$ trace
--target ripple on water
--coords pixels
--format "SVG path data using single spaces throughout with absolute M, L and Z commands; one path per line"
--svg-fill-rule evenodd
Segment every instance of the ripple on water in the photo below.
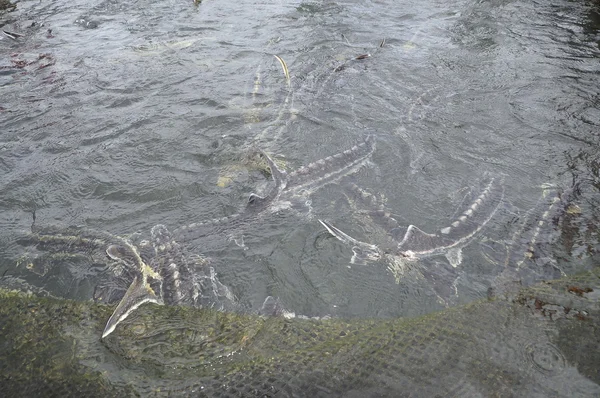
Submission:
M 596 90 L 598 70 L 597 30 L 581 2 L 423 2 L 399 5 L 392 2 L 305 3 L 208 1 L 195 8 L 192 4 L 163 2 L 145 3 L 104 1 L 97 4 L 59 0 L 53 3 L 22 2 L 11 18 L 44 21 L 33 30 L 20 25 L 26 37 L 17 41 L 0 40 L 0 48 L 10 56 L 2 65 L 12 68 L 2 78 L 0 158 L 1 201 L 10 212 L 39 208 L 39 219 L 66 223 L 82 219 L 114 232 L 146 231 L 159 221 L 173 228 L 192 221 L 229 214 L 243 205 L 242 198 L 261 179 L 251 173 L 242 174 L 225 188 L 217 186 L 218 172 L 232 165 L 253 144 L 283 156 L 296 167 L 338 152 L 372 130 L 379 141 L 372 161 L 376 166 L 355 174 L 352 181 L 388 198 L 387 207 L 425 230 L 432 231 L 456 209 L 455 194 L 481 177 L 484 170 L 507 175 L 507 196 L 525 210 L 540 194 L 534 187 L 567 172 L 563 153 L 570 151 L 594 169 L 599 119 Z M 347 268 L 351 249 L 319 234 L 318 222 L 291 217 L 283 222 L 258 221 L 245 230 L 248 250 L 237 247 L 233 241 L 214 243 L 214 235 L 189 244 L 195 254 L 212 249 L 221 279 L 256 308 L 268 294 L 278 295 L 289 309 L 309 315 L 392 316 L 419 314 L 438 308 L 431 286 L 421 280 L 396 282 L 384 263 Z M 346 202 L 331 206 L 327 199 L 341 193 L 322 190 L 315 195 L 315 213 L 344 221 L 366 239 L 374 236 Z M 532 345 L 528 360 L 542 369 L 561 366 L 552 350 Z M 477 296 L 490 268 L 470 266 L 474 274 L 465 284 L 471 298 Z M 281 55 L 290 67 L 291 80 L 288 88 L 273 54 Z M 99 22 L 97 29 L 84 29 L 73 22 L 83 15 Z M 500 221 L 488 225 L 501 240 L 506 229 Z M 372 56 L 360 61 L 353 57 L 369 52 Z M 46 37 L 46 29 L 53 29 L 54 38 Z M 385 36 L 387 45 L 376 47 Z
M 532 367 L 543 374 L 550 375 L 556 374 L 562 371 L 566 365 L 566 361 L 564 356 L 558 348 L 548 342 L 540 342 L 538 343 L 532 343 L 526 346 L 524 350 L 527 360 Z

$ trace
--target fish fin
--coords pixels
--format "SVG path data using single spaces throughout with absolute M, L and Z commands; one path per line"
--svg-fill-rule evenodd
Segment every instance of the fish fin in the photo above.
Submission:
M 258 311 L 259 315 L 270 317 L 295 318 L 295 313 L 286 310 L 278 298 L 274 298 L 273 296 L 267 296 L 262 305 L 260 310 Z
M 353 238 L 337 228 L 327 221 L 319 219 L 319 222 L 326 228 L 328 232 L 342 242 L 348 245 L 352 245 L 353 255 L 351 261 L 352 264 L 364 264 L 368 260 L 376 261 L 381 257 L 378 246 L 359 241 Z
M 265 197 L 258 195 L 254 193 L 251 193 L 248 198 L 248 203 L 247 201 L 248 206 L 254 206 L 264 201 L 265 199 Z
M 398 242 L 401 242 L 407 234 L 408 230 L 406 227 L 395 227 L 397 228 L 392 228 L 389 232 L 389 236 L 390 234 L 391 238 Z
M 231 302 L 234 303 L 238 300 L 236 298 L 228 287 L 220 282 L 217 277 L 216 273 L 213 267 L 209 267 L 210 273 L 210 278 L 212 285 L 213 290 L 216 295 L 218 301 L 222 297 L 224 297 Z
M 349 245 L 357 245 L 363 243 L 351 237 L 328 222 L 329 221 L 319 219 L 318 221 L 326 228 L 328 232 L 342 242 Z
M 267 296 L 258 312 L 260 314 L 258 315 L 267 316 L 276 316 L 279 311 L 279 301 L 272 296 Z
M 381 257 L 379 251 L 370 247 L 366 247 L 364 246 L 356 246 L 352 247 L 353 255 L 351 259 L 351 264 L 360 265 L 366 265 L 370 261 L 378 261 Z M 367 246 L 372 246 L 371 244 Z
M 17 40 L 25 35 L 17 33 L 13 32 L 10 32 L 5 30 L 1 31 L 9 38 L 13 40 Z
M 158 297 L 150 287 L 143 279 L 136 276 L 130 286 L 112 314 L 107 323 L 102 334 L 102 338 L 106 337 L 115 330 L 116 326 L 124 320 L 136 309 L 143 304 L 149 302 L 151 303 L 162 304 L 162 300 Z
M 140 264 L 136 258 L 136 254 L 131 250 L 133 249 L 120 245 L 112 244 L 107 247 L 106 252 L 109 258 L 123 265 L 126 269 L 135 273 L 137 273 L 141 270 L 139 268 Z M 143 269 L 142 272 L 147 272 L 147 270 Z M 143 261 L 141 265 L 144 265 Z
M 244 235 L 231 235 L 227 238 L 229 242 L 233 241 L 237 246 L 245 250 L 248 250 L 248 248 L 245 244 L 244 239 Z

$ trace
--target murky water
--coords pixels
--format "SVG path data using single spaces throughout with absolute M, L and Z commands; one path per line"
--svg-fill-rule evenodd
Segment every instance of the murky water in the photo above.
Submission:
M 36 224 L 83 225 L 123 235 L 147 231 L 159 222 L 173 229 L 190 222 L 232 214 L 244 205 L 247 195 L 269 185 L 268 177 L 242 161 L 250 150 L 258 147 L 281 158 L 290 170 L 350 147 L 370 133 L 377 137 L 377 149 L 370 163 L 348 180 L 382 196 L 402 221 L 432 233 L 450 218 L 460 202 L 465 187 L 475 186 L 485 173 L 505 176 L 507 206 L 484 228 L 484 237 L 505 240 L 517 210 L 526 211 L 537 202 L 543 182 L 568 187 L 574 178 L 598 185 L 599 71 L 598 7 L 584 2 L 467 1 L 455 2 L 341 1 L 337 2 L 229 1 L 207 0 L 196 6 L 190 1 L 132 2 L 22 1 L 15 12 L 2 15 L 3 30 L 24 35 L 14 40 L 4 35 L 0 41 L 0 207 L 0 273 L 19 275 L 65 296 L 88 300 L 101 273 L 91 264 L 85 269 L 53 267 L 41 278 L 14 264 L 24 249 L 14 243 L 15 237 L 28 231 L 36 210 Z M 365 266 L 348 265 L 352 250 L 326 234 L 316 219 L 325 218 L 364 241 L 370 238 L 344 197 L 343 183 L 323 188 L 312 196 L 312 219 L 285 212 L 256 220 L 245 235 L 246 251 L 232 241 L 196 240 L 188 244 L 191 251 L 211 257 L 222 282 L 231 288 L 245 308 L 257 310 L 267 295 L 278 296 L 287 308 L 309 316 L 392 317 L 420 314 L 444 308 L 425 281 L 396 280 L 383 262 Z M 499 269 L 482 255 L 485 239 L 466 247 L 454 304 L 485 296 Z M 566 271 L 585 268 L 593 235 L 578 232 L 595 221 L 595 188 L 588 184 L 570 247 L 574 254 L 562 264 Z M 448 266 L 444 257 L 429 259 L 424 265 L 434 273 Z M 283 57 L 292 77 L 288 85 L 274 54 Z

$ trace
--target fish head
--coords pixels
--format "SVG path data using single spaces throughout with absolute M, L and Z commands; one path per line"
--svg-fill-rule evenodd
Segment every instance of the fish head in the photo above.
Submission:
M 246 205 L 246 210 L 250 212 L 259 212 L 266 208 L 272 199 L 270 195 L 264 197 L 254 193 L 251 193 L 248 198 Z

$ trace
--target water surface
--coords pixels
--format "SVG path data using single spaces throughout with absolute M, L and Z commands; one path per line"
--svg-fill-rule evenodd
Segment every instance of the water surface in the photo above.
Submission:
M 0 171 L 0 273 L 19 275 L 62 296 L 88 300 L 101 273 L 96 268 L 56 267 L 40 277 L 14 265 L 23 251 L 13 240 L 30 228 L 34 209 L 37 224 L 83 225 L 123 235 L 148 231 L 160 222 L 172 229 L 190 222 L 232 214 L 243 205 L 249 193 L 268 186 L 268 176 L 242 162 L 249 150 L 258 147 L 283 159 L 290 170 L 352 146 L 370 132 L 377 137 L 377 149 L 370 163 L 349 180 L 382 196 L 403 221 L 433 232 L 454 213 L 465 187 L 475 186 L 485 173 L 505 176 L 507 207 L 484 229 L 485 238 L 507 239 L 515 216 L 535 205 L 544 183 L 568 187 L 574 179 L 587 182 L 580 216 L 570 234 L 556 243 L 566 272 L 587 268 L 594 245 L 598 179 L 598 72 L 598 8 L 587 2 L 463 1 L 456 2 L 340 1 L 291 2 L 275 1 L 205 1 L 195 7 L 191 2 L 90 2 L 20 1 L 16 11 L 2 15 L 3 30 L 24 34 L 16 40 L 0 39 Z M 326 186 L 312 197 L 313 219 L 286 212 L 258 219 L 245 237 L 247 251 L 232 242 L 199 239 L 188 244 L 190 251 L 212 257 L 222 282 L 231 288 L 245 308 L 257 310 L 267 295 L 278 296 L 291 311 L 312 316 L 393 317 L 421 314 L 445 308 L 425 281 L 395 280 L 384 263 L 349 267 L 350 250 L 325 233 L 316 218 L 325 218 L 362 239 L 370 240 L 351 207 L 343 199 L 343 186 Z M 466 249 L 454 304 L 484 297 L 499 269 L 484 257 L 484 241 L 478 239 Z M 274 54 L 281 56 L 289 66 L 291 79 L 288 85 Z M 443 257 L 423 263 L 434 272 L 447 266 Z M 356 56 L 369 53 L 371 57 L 355 61 Z

